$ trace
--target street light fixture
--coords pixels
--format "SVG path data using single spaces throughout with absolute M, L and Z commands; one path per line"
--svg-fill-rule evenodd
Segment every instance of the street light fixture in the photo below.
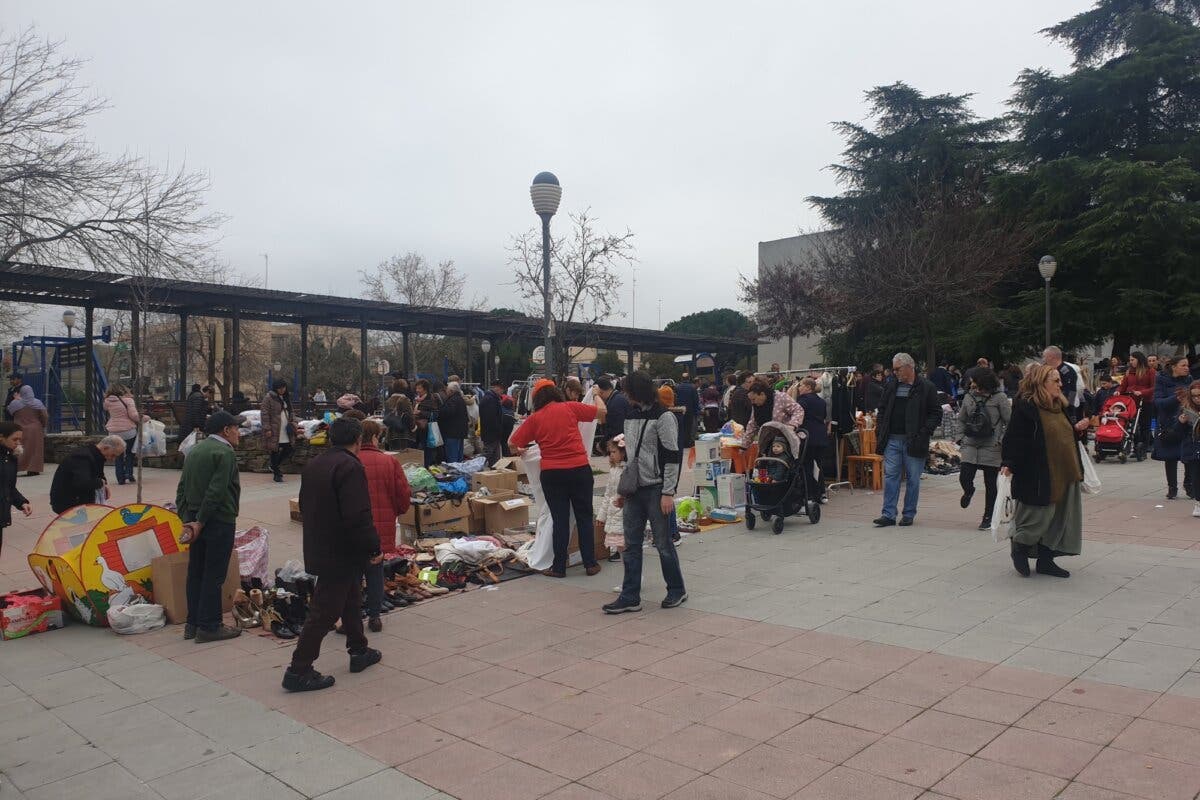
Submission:
M 488 386 L 488 356 L 492 346 L 490 341 L 484 338 L 480 343 L 480 348 L 483 354 L 484 372 L 484 386 Z
M 71 309 L 64 309 L 62 316 L 62 321 L 67 330 L 67 337 L 70 342 L 72 336 L 72 330 L 76 321 L 76 312 Z M 67 387 L 67 396 L 64 404 L 69 406 L 73 392 L 73 370 L 70 365 L 71 359 L 68 351 L 66 371 L 68 380 Z M 62 369 L 62 361 L 60 356 L 60 369 Z
M 1054 257 L 1050 255 L 1045 255 L 1038 262 L 1038 270 L 1045 283 L 1045 347 L 1049 347 L 1051 343 L 1051 321 L 1050 298 L 1050 283 L 1057 270 L 1057 263 Z
M 557 211 L 561 199 L 562 189 L 556 176 L 549 172 L 540 172 L 533 180 L 530 190 L 530 194 L 534 209 L 542 221 L 543 290 L 544 302 L 545 363 L 547 376 L 553 378 L 554 372 L 554 362 L 552 342 L 554 332 L 551 314 L 550 243 L 550 220 Z

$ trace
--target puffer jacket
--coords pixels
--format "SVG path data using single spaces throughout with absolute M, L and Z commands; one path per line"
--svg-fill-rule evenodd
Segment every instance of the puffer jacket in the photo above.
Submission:
M 133 396 L 127 395 L 119 397 L 113 395 L 107 395 L 104 399 L 103 407 L 108 416 L 105 426 L 107 432 L 119 435 L 136 429 L 141 421 L 147 421 L 148 417 L 138 414 Z
M 610 468 L 607 474 L 604 496 L 596 511 L 596 519 L 602 523 L 606 534 L 618 534 L 623 533 L 623 508 L 616 507 L 616 501 L 619 497 L 618 489 L 620 478 L 625 468 L 625 462 Z
M 366 473 L 372 516 L 379 539 L 381 552 L 385 553 L 396 548 L 396 518 L 409 510 L 411 498 L 411 490 L 400 462 L 394 457 L 383 452 L 373 445 L 363 445 L 358 454 Z
M 261 433 L 263 448 L 271 453 L 279 448 L 280 425 L 281 415 L 287 408 L 288 416 L 288 441 L 294 440 L 293 420 L 291 414 L 290 403 L 273 391 L 266 393 L 260 405 Z
M 964 422 L 974 413 L 977 406 L 982 402 L 984 412 L 991 424 L 993 429 L 991 436 L 984 439 L 977 439 L 964 435 L 961 445 L 961 459 L 963 463 L 992 467 L 1001 467 L 1001 444 L 1006 426 L 1011 422 L 1011 400 L 1002 392 L 996 392 L 985 397 L 971 390 L 964 396 L 958 414 L 960 421 Z

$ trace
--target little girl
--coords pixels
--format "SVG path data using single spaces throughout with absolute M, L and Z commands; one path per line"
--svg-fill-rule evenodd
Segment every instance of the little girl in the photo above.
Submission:
M 623 510 L 616 505 L 616 501 L 619 497 L 618 490 L 619 481 L 626 465 L 626 452 L 624 434 L 619 434 L 606 442 L 610 465 L 604 496 L 597 515 L 604 525 L 604 543 L 610 550 L 609 561 L 621 561 L 621 554 L 625 549 L 625 541 L 623 525 Z

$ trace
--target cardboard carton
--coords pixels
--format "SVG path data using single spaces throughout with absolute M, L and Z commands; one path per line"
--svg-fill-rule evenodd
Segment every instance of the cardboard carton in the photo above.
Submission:
M 732 474 L 719 476 L 716 481 L 716 498 L 718 506 L 729 507 L 740 507 L 746 504 L 746 483 L 744 475 Z
M 302 521 L 299 499 L 297 498 L 293 498 L 289 500 L 290 518 L 295 521 Z
M 476 497 L 472 502 L 483 509 L 485 532 L 501 532 L 507 528 L 521 527 L 528 524 L 530 509 L 534 504 L 531 498 L 513 493 L 506 493 L 483 497 Z
M 154 602 L 163 606 L 167 619 L 171 625 L 186 622 L 187 610 L 186 583 L 188 559 L 188 551 L 183 551 L 158 557 L 152 560 L 151 565 L 153 596 Z M 222 586 L 222 612 L 229 612 L 232 608 L 234 595 L 241 584 L 238 556 L 235 549 L 231 556 L 226 576 Z
M 527 475 L 524 462 L 520 457 L 511 456 L 501 458 L 492 466 L 492 470 L 509 470 L 514 471 L 521 475 Z
M 42 589 L 21 592 L 14 592 L 4 596 L 6 600 L 13 597 L 28 598 L 24 602 L 8 605 L 0 610 L 0 639 L 15 639 L 50 630 L 62 628 L 64 624 L 61 598 Z
M 596 560 L 603 561 L 607 559 L 609 554 L 608 548 L 604 544 L 604 523 L 596 519 L 594 523 L 594 552 Z M 568 563 L 573 565 L 582 563 L 582 557 L 580 553 L 580 547 L 576 528 L 572 527 L 568 548 Z
M 473 491 L 477 491 L 481 488 L 486 487 L 490 493 L 516 492 L 518 483 L 518 474 L 516 470 L 506 469 L 491 469 L 478 472 L 473 475 L 471 481 L 471 487 Z
M 420 530 L 430 529 L 437 524 L 469 516 L 470 510 L 468 503 L 464 500 L 448 500 L 435 503 L 413 503 L 408 511 L 398 517 L 401 524 Z
M 424 453 L 421 449 L 412 448 L 401 451 L 385 451 L 386 454 L 396 459 L 401 465 L 412 464 L 420 466 L 424 466 Z
M 719 439 L 714 439 L 710 440 L 697 440 L 694 445 L 695 449 L 695 463 L 699 464 L 719 460 L 721 457 L 721 448 Z

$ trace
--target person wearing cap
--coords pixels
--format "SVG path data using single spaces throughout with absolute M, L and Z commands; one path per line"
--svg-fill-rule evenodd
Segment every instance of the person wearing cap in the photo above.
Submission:
M 193 447 L 184 463 L 176 495 L 177 512 L 184 523 L 184 538 L 190 540 L 186 590 L 188 610 L 183 637 L 201 643 L 236 638 L 242 630 L 223 625 L 221 592 L 232 552 L 240 500 L 240 484 L 235 446 L 240 441 L 239 427 L 244 420 L 225 411 L 217 411 L 207 418 L 203 431 L 208 435 Z

